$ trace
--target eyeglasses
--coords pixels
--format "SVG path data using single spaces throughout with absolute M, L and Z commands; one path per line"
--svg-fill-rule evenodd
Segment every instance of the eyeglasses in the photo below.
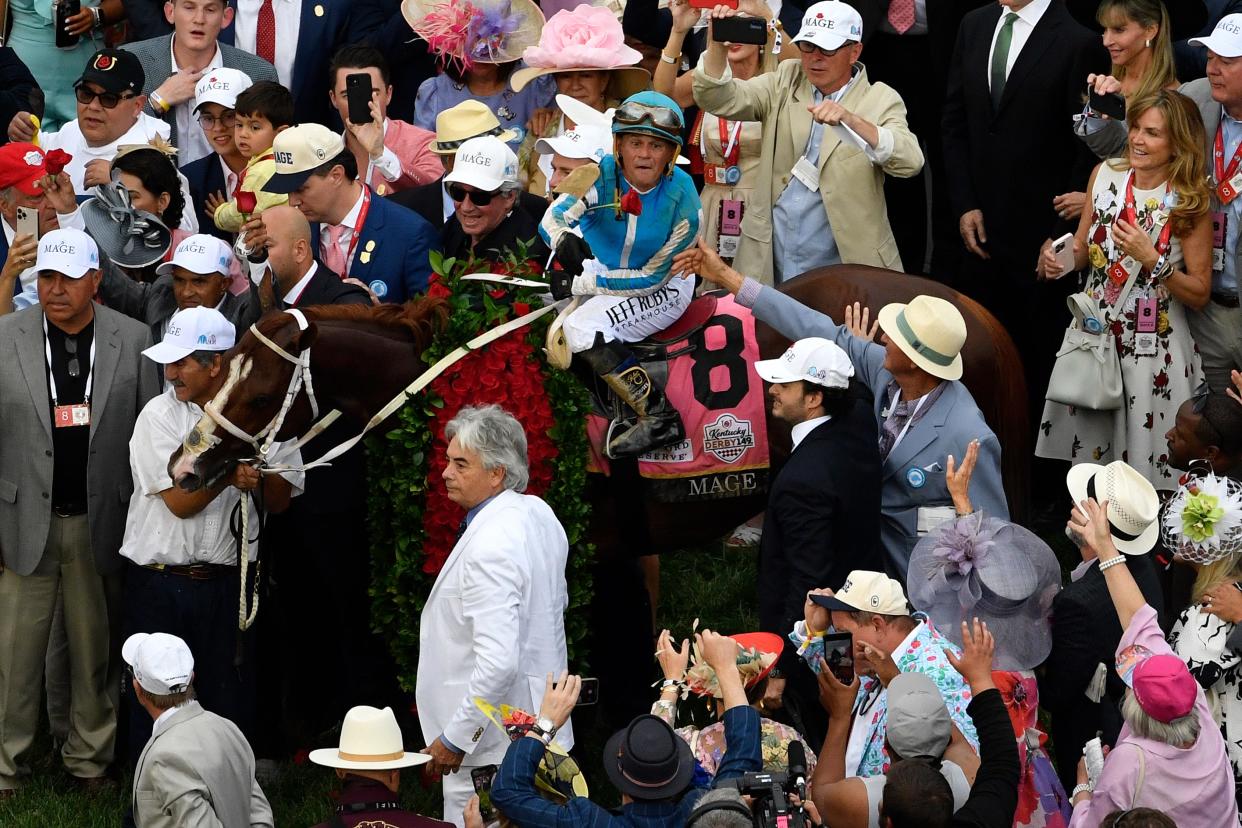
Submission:
M 499 191 L 491 191 L 467 190 L 459 184 L 450 183 L 445 185 L 450 199 L 457 203 L 464 202 L 468 196 L 474 205 L 481 207 L 486 207 L 499 195 Z
M 200 114 L 198 117 L 198 122 L 204 130 L 209 130 L 214 129 L 217 124 L 227 129 L 231 129 L 235 126 L 236 120 L 236 113 L 232 110 L 227 110 L 218 118 L 208 114 Z
M 76 101 L 85 107 L 97 98 L 101 106 L 106 109 L 115 109 L 121 101 L 130 99 L 136 96 L 130 94 L 120 95 L 109 92 L 96 92 L 80 82 L 74 86 Z
M 622 104 L 614 113 L 614 120 L 619 123 L 627 125 L 638 125 L 645 121 L 654 126 L 662 129 L 680 131 L 684 125 L 682 117 L 679 113 L 667 107 L 649 105 L 633 101 Z
M 76 378 L 80 376 L 80 364 L 77 355 L 77 342 L 75 337 L 65 337 L 65 348 L 66 352 L 69 356 L 67 367 L 68 375 L 72 378 Z
M 810 54 L 817 52 L 825 57 L 834 57 L 843 49 L 851 43 L 848 41 L 838 48 L 831 50 L 826 50 L 819 46 L 807 41 L 800 41 L 795 44 L 801 53 Z

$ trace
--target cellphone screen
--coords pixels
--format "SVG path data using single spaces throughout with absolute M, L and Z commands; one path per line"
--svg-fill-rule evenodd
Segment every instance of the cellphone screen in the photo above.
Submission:
M 474 789 L 479 798 L 480 813 L 485 822 L 494 819 L 496 815 L 495 809 L 492 804 L 490 792 L 494 776 L 498 768 L 494 764 L 471 769 L 471 777 Z
M 853 683 L 855 674 L 854 670 L 852 640 L 852 633 L 831 632 L 824 635 L 824 657 L 829 669 L 838 680 L 847 685 Z

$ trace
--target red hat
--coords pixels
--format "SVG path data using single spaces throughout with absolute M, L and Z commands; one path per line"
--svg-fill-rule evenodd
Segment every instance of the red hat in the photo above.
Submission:
M 14 142 L 0 146 L 0 188 L 15 187 L 27 196 L 38 196 L 43 192 L 35 183 L 47 174 L 44 152 L 34 145 L 29 143 Z
M 1190 713 L 1194 707 L 1198 691 L 1198 685 L 1182 659 L 1172 654 L 1155 654 L 1141 645 L 1131 645 L 1117 655 L 1117 670 L 1121 678 L 1132 690 L 1141 708 L 1156 720 L 1167 724 Z

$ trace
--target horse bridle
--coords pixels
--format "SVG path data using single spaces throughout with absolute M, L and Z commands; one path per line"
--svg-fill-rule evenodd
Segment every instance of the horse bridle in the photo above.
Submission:
M 264 465 L 272 445 L 300 390 L 304 387 L 312 410 L 312 421 L 319 417 L 319 407 L 314 393 L 310 362 L 310 347 L 304 349 L 295 357 L 260 331 L 256 324 L 251 325 L 249 330 L 260 342 L 294 367 L 281 407 L 268 423 L 256 433 L 250 434 L 228 419 L 218 407 L 214 398 L 204 406 L 204 414 L 226 432 L 255 448 L 259 465 Z M 197 426 L 185 437 L 184 448 L 189 455 L 195 456 L 219 444 L 220 438 L 210 434 L 204 434 Z M 230 390 L 244 376 L 239 354 L 231 366 L 224 388 Z M 293 308 L 284 311 L 295 319 L 301 332 L 307 330 L 308 322 L 300 310 Z

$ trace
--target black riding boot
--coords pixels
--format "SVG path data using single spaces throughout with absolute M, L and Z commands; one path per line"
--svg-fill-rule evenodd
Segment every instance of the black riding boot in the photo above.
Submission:
M 629 350 L 620 342 L 605 342 L 598 333 L 594 345 L 589 349 L 579 354 L 616 394 L 638 416 L 636 421 L 620 422 L 614 421 L 609 428 L 604 454 L 611 459 L 634 457 L 653 449 L 680 441 L 686 436 L 679 413 Z

